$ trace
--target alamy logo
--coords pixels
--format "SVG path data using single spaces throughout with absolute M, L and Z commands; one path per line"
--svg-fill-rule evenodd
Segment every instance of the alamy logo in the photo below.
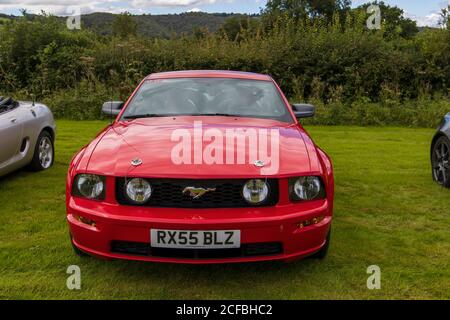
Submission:
M 381 10 L 379 6 L 377 5 L 371 4 L 367 9 L 367 13 L 372 15 L 367 19 L 367 28 L 370 30 L 380 30 L 381 28 Z
M 193 130 L 185 129 L 178 129 L 173 131 L 171 137 L 171 141 L 178 143 L 172 148 L 171 157 L 173 164 L 178 165 L 250 165 L 259 169 L 262 175 L 270 175 L 277 174 L 279 169 L 280 137 L 279 129 L 232 128 L 221 130 L 214 128 L 204 128 L 202 121 L 195 121 Z M 257 166 L 258 163 L 265 164 L 262 166 Z
M 380 267 L 376 265 L 372 265 L 367 268 L 367 274 L 371 274 L 370 275 L 367 280 L 367 288 L 370 290 L 380 290 L 381 288 L 381 271 Z
M 69 290 L 80 290 L 81 288 L 81 271 L 79 266 L 75 265 L 70 265 L 67 269 L 66 273 L 70 275 L 67 279 L 66 284 L 66 285 Z
M 66 21 L 66 25 L 69 30 L 80 30 L 81 28 L 81 7 L 77 6 L 68 6 L 66 12 L 69 15 Z

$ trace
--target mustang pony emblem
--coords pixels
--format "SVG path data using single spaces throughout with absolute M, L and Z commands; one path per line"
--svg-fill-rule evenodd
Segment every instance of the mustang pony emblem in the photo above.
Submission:
M 206 188 L 208 189 L 202 188 L 191 187 L 187 187 L 183 190 L 183 194 L 189 193 L 189 194 L 193 199 L 197 199 L 209 192 L 215 192 L 216 190 L 216 188 Z

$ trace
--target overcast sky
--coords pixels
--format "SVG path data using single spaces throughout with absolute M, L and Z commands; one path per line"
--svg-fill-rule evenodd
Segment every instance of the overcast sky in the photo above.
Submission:
M 106 0 L 102 1 L 94 0 L 0 0 L 0 13 L 19 14 L 19 9 L 24 8 L 31 12 L 40 12 L 41 10 L 60 15 L 66 15 L 71 12 L 69 6 L 77 6 L 81 7 L 83 13 L 94 12 L 110 12 L 119 13 L 124 11 L 128 11 L 136 14 L 149 13 L 154 14 L 177 13 L 189 11 L 222 12 L 258 13 L 261 7 L 264 7 L 267 0 Z M 419 26 L 435 26 L 439 18 L 440 9 L 446 7 L 450 2 L 450 0 L 384 0 L 386 4 L 396 5 L 404 9 L 406 15 L 418 21 Z M 362 0 L 353 0 L 353 6 L 357 6 L 366 2 Z

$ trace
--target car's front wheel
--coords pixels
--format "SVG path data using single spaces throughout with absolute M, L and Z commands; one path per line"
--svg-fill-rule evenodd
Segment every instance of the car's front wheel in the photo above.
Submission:
M 40 171 L 48 169 L 53 165 L 54 159 L 54 144 L 53 139 L 47 131 L 43 131 L 38 137 L 32 161 L 30 164 L 30 169 L 34 171 Z
M 433 148 L 432 153 L 432 167 L 433 179 L 439 184 L 445 187 L 450 188 L 450 142 L 448 138 L 442 135 L 436 142 Z

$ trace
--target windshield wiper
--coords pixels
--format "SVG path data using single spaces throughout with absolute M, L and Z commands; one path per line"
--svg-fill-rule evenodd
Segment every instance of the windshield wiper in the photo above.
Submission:
M 192 116 L 213 116 L 234 117 L 243 117 L 240 115 L 229 114 L 221 113 L 207 113 L 205 114 L 155 114 L 144 114 L 134 115 L 124 116 L 124 119 L 129 120 L 144 118 L 161 117 L 171 117 Z
M 215 116 L 232 117 L 242 117 L 242 115 L 229 114 L 221 113 L 207 113 L 205 114 L 196 114 L 196 116 Z
M 128 120 L 144 118 L 162 117 L 171 117 L 175 115 L 171 115 L 155 114 L 140 114 L 138 115 L 133 115 L 125 116 L 124 119 Z

